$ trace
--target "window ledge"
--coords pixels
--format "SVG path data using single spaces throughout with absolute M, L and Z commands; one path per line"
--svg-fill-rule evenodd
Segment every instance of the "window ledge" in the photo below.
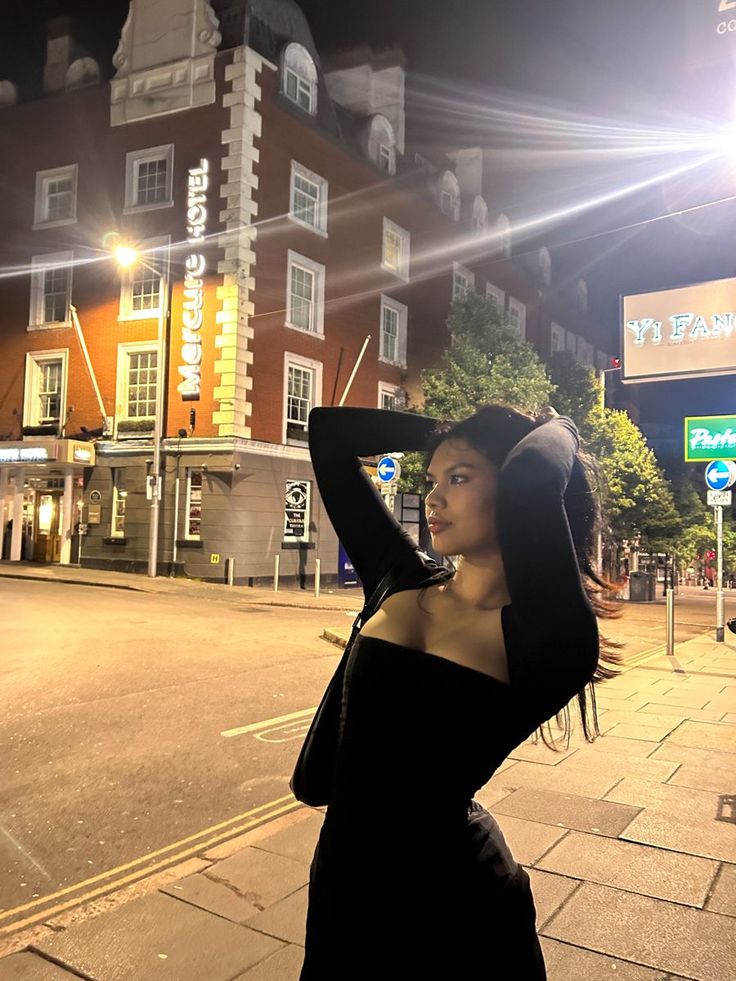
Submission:
M 399 361 L 393 361 L 386 358 L 385 356 L 379 355 L 378 357 L 378 361 L 384 364 L 403 369 L 407 369 L 407 364 Z
M 123 215 L 127 215 L 173 207 L 174 203 L 173 199 L 168 201 L 137 205 L 129 205 L 124 208 L 122 212 Z
M 27 329 L 29 331 L 59 329 L 63 329 L 72 327 L 72 323 L 70 319 L 69 321 L 59 322 L 52 322 L 37 324 L 28 324 Z
M 290 221 L 299 226 L 316 234 L 324 239 L 328 239 L 328 234 L 326 230 L 302 220 L 292 213 L 290 212 L 287 216 Z
M 136 311 L 135 313 L 118 315 L 118 322 L 124 322 L 144 320 L 150 320 L 159 319 L 161 315 L 160 311 L 156 310 L 152 310 L 148 311 Z
M 177 548 L 184 549 L 203 549 L 203 543 L 201 540 L 189 539 L 177 539 L 176 544 Z
M 32 230 L 43 230 L 49 228 L 55 228 L 78 223 L 77 222 L 77 216 L 68 218 L 55 220 L 51 221 L 47 221 L 35 222 L 32 226 Z
M 381 269 L 387 272 L 400 279 L 404 282 L 409 283 L 410 281 L 410 276 L 401 271 L 382 262 L 381 263 Z
M 302 328 L 293 324 L 288 321 L 285 321 L 285 327 L 303 334 L 323 340 L 325 339 L 324 332 L 319 332 Z

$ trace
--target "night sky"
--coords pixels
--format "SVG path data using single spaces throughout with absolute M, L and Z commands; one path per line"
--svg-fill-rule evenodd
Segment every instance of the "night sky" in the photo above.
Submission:
M 561 165 L 546 154 L 546 144 L 528 140 L 520 126 L 500 136 L 474 108 L 494 104 L 558 119 L 571 112 L 606 126 L 635 127 L 655 135 L 666 128 L 707 135 L 714 126 L 732 122 L 736 134 L 736 32 L 718 37 L 717 24 L 729 15 L 717 13 L 719 0 L 454 0 L 301 0 L 321 53 L 360 43 L 376 45 L 398 44 L 407 53 L 409 97 L 451 99 L 452 111 L 443 113 L 446 132 L 423 125 L 412 135 L 416 141 L 497 146 L 501 138 L 509 150 L 526 145 L 526 182 L 538 191 L 526 200 L 531 216 L 571 204 L 658 171 L 633 168 L 605 155 Z M 696 211 L 686 217 L 611 231 L 667 212 L 736 194 L 736 165 L 720 159 L 715 167 L 691 172 L 687 177 L 597 210 L 571 224 L 545 228 L 543 238 L 550 246 L 558 271 L 588 277 L 594 310 L 615 345 L 619 294 L 736 275 L 736 206 L 727 204 Z M 4 22 L 12 26 L 0 35 L 0 76 L 27 85 L 38 73 L 43 60 L 45 20 L 65 13 L 75 17 L 80 41 L 108 68 L 127 8 L 127 0 L 4 0 Z M 736 410 L 736 379 L 641 385 L 643 420 L 679 421 L 683 415 Z M 678 154 L 657 158 L 656 166 L 664 170 L 678 163 Z M 591 235 L 596 237 L 576 245 L 560 244 Z M 436 114 L 424 111 L 425 122 Z

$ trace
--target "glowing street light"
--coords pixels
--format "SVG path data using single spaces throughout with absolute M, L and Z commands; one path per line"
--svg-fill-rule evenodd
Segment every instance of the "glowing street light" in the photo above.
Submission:
M 114 255 L 119 266 L 124 269 L 128 269 L 134 265 L 139 261 L 140 257 L 138 250 L 131 246 L 125 245 L 118 245 L 114 251 Z

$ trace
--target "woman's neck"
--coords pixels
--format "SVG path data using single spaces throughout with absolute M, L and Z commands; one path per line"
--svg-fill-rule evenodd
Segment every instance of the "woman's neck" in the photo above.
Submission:
M 511 602 L 499 548 L 492 552 L 476 557 L 461 556 L 453 579 L 445 585 L 444 592 L 448 597 L 452 597 L 458 605 L 469 611 L 496 609 Z

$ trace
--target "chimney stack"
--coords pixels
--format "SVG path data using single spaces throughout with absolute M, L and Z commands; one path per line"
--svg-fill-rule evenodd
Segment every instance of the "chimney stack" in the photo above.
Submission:
M 65 16 L 52 19 L 47 22 L 47 47 L 46 62 L 44 68 L 44 92 L 48 94 L 65 91 L 66 73 L 71 61 L 71 51 L 73 42 L 71 34 L 71 19 Z

